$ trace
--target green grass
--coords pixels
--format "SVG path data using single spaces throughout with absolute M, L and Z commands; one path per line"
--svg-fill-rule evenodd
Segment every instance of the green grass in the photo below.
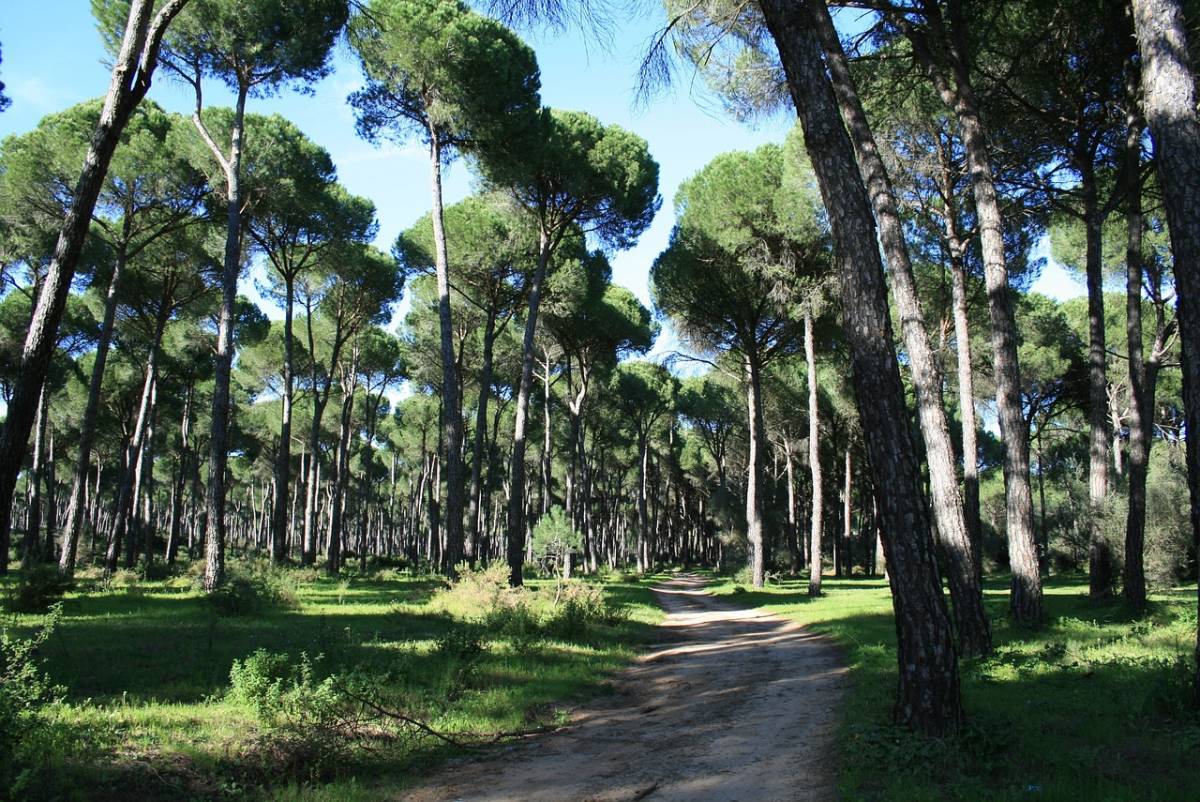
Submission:
M 1047 623 L 1036 631 L 1015 626 L 1006 617 L 1007 583 L 997 580 L 986 583 L 986 601 L 997 648 L 990 658 L 962 662 L 962 688 L 968 723 L 961 735 L 941 740 L 921 739 L 889 725 L 896 679 L 895 633 L 887 583 L 879 579 L 824 579 L 825 597 L 809 600 L 806 580 L 793 579 L 757 592 L 718 578 L 714 591 L 792 618 L 833 637 L 843 648 L 853 684 L 845 699 L 840 733 L 841 791 L 848 800 L 1131 800 L 1200 800 L 1200 716 L 1186 708 L 1190 657 L 1196 633 L 1195 588 L 1155 593 L 1145 616 L 1135 617 L 1119 601 L 1095 604 L 1086 599 L 1086 578 L 1059 578 L 1046 581 Z
M 472 611 L 435 598 L 441 579 L 388 572 L 386 579 L 363 577 L 332 581 L 306 571 L 296 586 L 297 605 L 246 616 L 219 616 L 185 577 L 106 588 L 86 580 L 64 598 L 62 622 L 42 651 L 46 673 L 66 690 L 66 703 L 54 711 L 77 741 L 55 772 L 54 792 L 66 799 L 231 798 L 248 794 L 293 799 L 352 799 L 404 784 L 456 750 L 428 737 L 416 737 L 376 765 L 366 756 L 328 784 L 285 785 L 287 778 L 264 777 L 260 771 L 262 726 L 249 706 L 226 698 L 232 664 L 258 649 L 316 657 L 320 673 L 363 672 L 386 679 L 388 698 L 404 700 L 404 707 L 440 732 L 469 740 L 485 734 L 525 730 L 560 721 L 568 707 L 605 690 L 607 677 L 630 661 L 662 617 L 645 582 L 605 580 L 605 599 L 627 611 L 623 620 L 564 635 L 550 628 L 521 638 L 493 637 L 484 632 L 485 650 L 468 664 L 437 646 L 453 633 L 481 635 Z M 552 583 L 534 580 L 533 607 L 543 612 L 552 604 L 552 591 L 537 589 Z M 22 630 L 38 626 L 41 616 L 4 614 L 6 625 Z

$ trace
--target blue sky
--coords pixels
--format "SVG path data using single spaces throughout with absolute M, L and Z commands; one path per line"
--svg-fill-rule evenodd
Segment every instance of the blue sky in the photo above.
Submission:
M 607 123 L 616 123 L 643 136 L 661 167 L 662 209 L 636 247 L 613 256 L 614 281 L 630 288 L 648 305 L 648 268 L 667 241 L 673 220 L 672 203 L 677 186 L 719 153 L 782 140 L 792 124 L 790 116 L 778 115 L 749 127 L 724 116 L 718 105 L 681 73 L 676 87 L 639 109 L 633 102 L 637 67 L 650 39 L 663 23 L 661 8 L 644 2 L 645 16 L 622 21 L 613 32 L 612 45 L 602 46 L 580 33 L 520 32 L 536 51 L 541 71 L 543 103 L 551 106 L 586 110 Z M 374 147 L 355 136 L 353 115 L 344 100 L 362 81 L 353 57 L 342 46 L 336 54 L 334 73 L 312 87 L 312 96 L 286 91 L 274 98 L 251 100 L 250 111 L 285 115 L 332 154 L 341 181 L 351 192 L 371 198 L 377 206 L 380 226 L 377 244 L 387 251 L 397 235 L 429 208 L 427 156 L 420 145 Z M 0 137 L 31 129 L 42 116 L 105 92 L 109 74 L 87 0 L 54 0 L 50 3 L 10 2 L 0 26 L 3 60 L 0 71 L 13 105 L 0 116 Z M 170 111 L 191 112 L 191 91 L 159 72 L 150 96 Z M 1082 286 L 1056 265 L 1049 265 L 1034 288 L 1058 298 L 1082 294 Z M 464 164 L 455 163 L 445 175 L 449 203 L 470 194 L 472 179 Z M 206 102 L 215 106 L 233 101 L 222 87 L 207 88 Z M 671 348 L 669 334 L 655 351 Z

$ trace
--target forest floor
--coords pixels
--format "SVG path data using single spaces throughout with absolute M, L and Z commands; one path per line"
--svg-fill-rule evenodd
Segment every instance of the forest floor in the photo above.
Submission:
M 663 644 L 644 655 L 615 680 L 616 694 L 577 709 L 567 727 L 505 748 L 484 760 L 450 765 L 424 785 L 399 796 L 411 802 L 626 802 L 645 799 L 651 802 L 778 802 L 836 798 L 835 736 L 846 679 L 840 649 L 794 622 L 708 595 L 702 578 L 687 575 L 672 578 L 653 588 L 668 617 L 661 627 Z
M 603 610 L 560 604 L 554 581 L 530 579 L 520 609 L 497 609 L 486 582 L 447 594 L 444 578 L 390 569 L 332 579 L 313 569 L 262 569 L 237 563 L 234 575 L 284 587 L 287 603 L 233 609 L 206 600 L 189 574 L 149 581 L 123 570 L 107 581 L 88 568 L 64 598 L 58 626 L 39 650 L 38 662 L 63 696 L 46 710 L 51 727 L 40 734 L 36 749 L 46 762 L 15 798 L 38 800 L 373 800 L 391 794 L 464 750 L 425 731 L 388 725 L 380 715 L 359 723 L 333 689 L 325 680 L 365 689 L 386 708 L 404 713 L 471 750 L 501 734 L 549 730 L 565 721 L 571 709 L 611 690 L 606 681 L 655 641 L 663 615 L 649 589 L 653 579 L 617 574 L 589 580 L 603 599 Z M 235 663 L 248 664 L 261 649 L 266 658 L 255 663 L 266 672 L 241 685 L 264 692 L 247 700 L 230 675 Z M 3 612 L 0 627 L 20 636 L 36 631 L 46 616 Z M 0 594 L 9 599 L 22 580 L 20 570 L 0 581 Z
M 895 627 L 887 581 L 879 577 L 825 578 L 821 598 L 808 597 L 806 577 L 787 578 L 756 591 L 726 578 L 716 578 L 710 589 L 742 605 L 778 614 L 837 641 L 843 648 L 850 681 L 837 738 L 841 798 L 852 801 L 923 802 L 927 800 L 1075 802 L 1194 802 L 1200 798 L 1200 777 L 1195 756 L 1200 753 L 1200 714 L 1189 706 L 1191 657 L 1196 635 L 1196 587 L 1181 587 L 1153 592 L 1146 613 L 1135 614 L 1117 598 L 1102 602 L 1089 601 L 1087 576 L 1054 576 L 1045 580 L 1046 621 L 1038 628 L 1017 627 L 1007 616 L 1008 577 L 991 576 L 985 584 L 985 600 L 996 646 L 993 655 L 959 662 L 967 724 L 958 736 L 942 739 L 922 739 L 889 724 L 896 683 Z

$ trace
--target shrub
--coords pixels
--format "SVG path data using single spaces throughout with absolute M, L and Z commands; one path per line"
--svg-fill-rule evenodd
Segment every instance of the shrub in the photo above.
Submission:
M 295 608 L 299 603 L 297 593 L 297 579 L 286 570 L 262 562 L 246 563 L 231 571 L 222 585 L 206 595 L 205 599 L 218 614 L 227 616 L 256 615 L 273 610 Z
M 5 605 L 10 611 L 24 613 L 45 613 L 55 604 L 60 601 L 63 595 L 72 585 L 71 581 L 62 577 L 54 565 L 36 566 L 22 572 L 18 581 L 9 590 Z
M 61 617 L 61 606 L 54 606 L 40 630 L 29 639 L 18 638 L 6 629 L 0 633 L 0 756 L 0 798 L 23 799 L 25 789 L 38 781 L 63 734 L 62 725 L 55 723 L 48 714 L 50 708 L 62 699 L 64 691 L 52 685 L 37 663 L 37 652 L 53 632 Z
M 264 731 L 260 746 L 270 765 L 263 767 L 268 771 L 316 778 L 346 760 L 359 733 L 356 719 L 348 715 L 349 703 L 340 689 L 338 677 L 332 675 L 319 679 L 316 668 L 322 657 L 312 658 L 302 652 L 298 663 L 293 663 L 286 654 L 274 653 L 260 649 L 241 661 L 235 661 L 231 669 L 229 697 L 251 707 Z
M 587 637 L 594 627 L 601 625 L 613 625 L 626 619 L 626 613 L 622 608 L 609 605 L 600 587 L 584 582 L 563 582 L 556 590 L 555 604 L 547 624 L 547 629 L 556 636 L 565 639 L 577 639 Z
M 582 535 L 574 529 L 562 506 L 555 506 L 539 519 L 532 532 L 531 547 L 542 573 L 548 575 L 557 575 L 566 565 L 571 555 L 582 546 Z
M 493 624 L 514 612 L 528 607 L 527 595 L 521 588 L 511 588 L 508 583 L 508 569 L 505 564 L 496 562 L 485 568 L 473 569 L 463 566 L 459 578 L 447 588 L 438 591 L 434 598 L 435 606 L 451 614 L 476 623 Z

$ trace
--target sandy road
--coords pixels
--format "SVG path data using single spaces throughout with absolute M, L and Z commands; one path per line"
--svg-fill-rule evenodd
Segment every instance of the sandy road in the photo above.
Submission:
M 703 580 L 684 576 L 654 588 L 668 616 L 663 625 L 665 642 L 615 678 L 616 693 L 576 711 L 568 727 L 497 750 L 478 761 L 452 763 L 422 786 L 400 797 L 415 802 L 782 802 L 835 799 L 832 741 L 838 703 L 847 683 L 839 654 L 830 643 L 779 617 L 758 611 L 740 610 L 703 592 Z

